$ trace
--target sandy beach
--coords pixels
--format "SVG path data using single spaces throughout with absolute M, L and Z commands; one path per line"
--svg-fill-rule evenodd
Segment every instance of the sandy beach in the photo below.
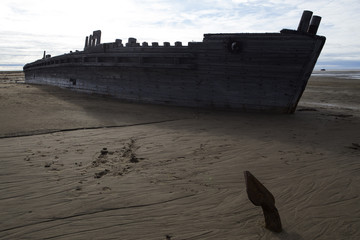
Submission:
M 311 78 L 295 114 L 274 114 L 229 112 L 129 103 L 102 96 L 79 93 L 55 87 L 24 84 L 22 73 L 2 72 L 0 76 L 0 239 L 162 239 L 167 240 L 192 239 L 296 239 L 360 239 L 360 80 L 315 75 Z M 261 208 L 253 205 L 247 197 L 243 172 L 247 170 L 254 174 L 273 194 L 282 220 L 283 233 L 274 233 L 266 229 Z

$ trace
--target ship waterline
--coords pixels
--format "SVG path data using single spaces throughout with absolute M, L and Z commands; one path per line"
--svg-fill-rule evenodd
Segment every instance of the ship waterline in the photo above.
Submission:
M 315 35 L 321 19 L 317 16 L 312 16 L 312 12 L 305 10 L 297 30 L 283 30 L 278 33 L 234 33 L 204 34 L 203 42 L 190 42 L 185 47 L 180 41 L 172 45 L 166 41 L 161 47 L 158 43 L 137 43 L 136 38 L 130 38 L 124 46 L 121 40 L 110 43 L 101 43 L 101 31 L 94 31 L 92 35 L 86 37 L 84 50 L 53 57 L 44 54 L 43 59 L 24 65 L 25 79 L 27 83 L 54 85 L 75 90 L 108 95 L 130 101 L 193 107 L 253 111 L 269 111 L 289 113 L 294 112 L 304 90 L 325 42 L 325 37 Z

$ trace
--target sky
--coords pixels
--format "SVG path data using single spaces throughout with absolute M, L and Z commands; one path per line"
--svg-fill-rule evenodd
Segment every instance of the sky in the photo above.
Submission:
M 270 0 L 266 1 L 252 0 L 115 0 L 0 0 L 0 70 L 21 70 L 24 64 L 42 58 L 44 51 L 54 56 L 77 50 L 83 50 L 86 36 L 90 35 L 94 30 L 102 30 L 102 42 L 113 42 L 117 39 L 122 39 L 125 43 L 129 37 L 135 37 L 140 42 L 169 42 L 182 41 L 184 45 L 191 41 L 202 41 L 203 33 L 279 32 L 282 28 L 297 29 L 303 10 L 310 10 L 323 18 L 317 34 L 327 37 L 326 42 L 315 69 L 360 69 L 360 0 Z

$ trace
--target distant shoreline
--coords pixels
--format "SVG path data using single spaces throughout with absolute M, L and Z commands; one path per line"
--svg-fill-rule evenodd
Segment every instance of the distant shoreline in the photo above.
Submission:
M 20 73 L 24 71 L 21 70 L 10 70 L 6 71 L 4 70 L 0 70 L 0 73 Z
M 322 73 L 330 72 L 332 73 L 337 72 L 341 73 L 348 72 L 360 72 L 360 69 L 347 69 L 349 70 L 345 69 L 331 69 L 327 70 L 328 69 L 324 70 L 314 70 L 313 73 L 319 73 L 317 72 Z
M 340 70 L 328 70 L 324 71 L 313 71 L 313 74 L 312 72 L 311 77 L 333 77 L 337 79 L 347 79 L 356 80 L 360 80 L 360 70 L 354 70 L 350 71 Z
M 316 69 L 316 70 L 312 71 L 315 72 L 323 72 L 321 73 L 326 72 L 360 72 L 360 69 L 325 69 L 325 71 Z M 23 70 L 0 70 L 0 72 L 23 72 Z
M 333 72 L 331 73 L 338 72 L 342 72 L 340 73 L 347 72 L 360 72 L 360 69 L 326 69 L 325 71 L 321 70 L 314 70 L 313 73 L 322 72 L 320 73 L 329 72 Z M 0 72 L 23 72 L 23 70 L 0 70 Z
M 345 79 L 356 80 L 360 80 L 360 69 L 358 70 L 314 70 L 311 75 L 311 77 L 333 77 L 337 79 Z M 21 70 L 9 70 L 3 71 L 5 70 L 0 70 L 0 74 L 19 74 L 24 72 Z

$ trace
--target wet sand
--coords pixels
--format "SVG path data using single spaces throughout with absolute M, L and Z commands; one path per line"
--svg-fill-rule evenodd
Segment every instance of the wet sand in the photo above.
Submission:
M 223 112 L 128 103 L 100 96 L 83 94 L 48 86 L 40 86 L 21 83 L 21 75 L 2 73 L 0 77 L 0 182 L 1 186 L 0 207 L 0 239 L 244 239 L 360 239 L 360 207 L 359 203 L 360 185 L 360 81 L 330 77 L 312 77 L 295 114 L 291 115 Z M 273 193 L 282 221 L 284 231 L 278 235 L 265 229 L 261 208 L 253 205 L 247 198 L 243 173 L 248 169 Z

